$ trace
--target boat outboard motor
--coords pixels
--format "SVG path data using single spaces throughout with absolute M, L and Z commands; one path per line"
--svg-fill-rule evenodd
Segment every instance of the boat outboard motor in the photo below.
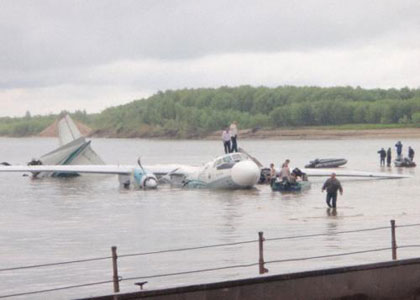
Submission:
M 270 174 L 270 168 L 262 168 L 261 170 L 260 177 L 258 183 L 258 184 L 262 184 L 267 183 L 269 182 Z
M 307 177 L 306 173 L 302 172 L 299 168 L 295 168 L 292 172 L 292 174 L 293 174 L 297 177 L 302 177 L 300 178 L 304 181 L 307 181 Z

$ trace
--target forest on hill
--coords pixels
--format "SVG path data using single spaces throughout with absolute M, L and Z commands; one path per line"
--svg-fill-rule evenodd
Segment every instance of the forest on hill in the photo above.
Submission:
M 335 126 L 349 124 L 359 124 L 358 128 L 372 124 L 400 126 L 420 126 L 420 89 L 367 89 L 348 87 L 332 87 L 328 88 L 284 86 L 274 88 L 262 87 L 241 86 L 231 87 L 188 89 L 160 92 L 146 99 L 136 100 L 127 104 L 109 108 L 97 114 L 88 114 L 82 110 L 71 114 L 74 119 L 86 124 L 94 129 L 97 135 L 119 137 L 163 137 L 186 138 L 202 137 L 212 132 L 222 129 L 235 120 L 241 129 L 250 128 L 283 128 L 317 126 Z M 26 116 L 21 118 L 0 117 L 0 136 L 21 136 L 36 135 L 54 121 L 57 115 L 33 116 L 28 112 Z

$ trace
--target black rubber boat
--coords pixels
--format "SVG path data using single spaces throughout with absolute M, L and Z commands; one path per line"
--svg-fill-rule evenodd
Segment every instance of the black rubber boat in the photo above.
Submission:
M 406 158 L 400 159 L 402 158 L 394 160 L 394 163 L 395 167 L 416 167 L 416 163 L 412 161 L 408 158 Z
M 341 166 L 347 163 L 347 160 L 342 158 L 338 159 L 316 159 L 312 161 L 309 161 L 311 162 L 304 167 L 306 168 L 333 168 Z
M 300 192 L 306 190 L 310 188 L 311 184 L 309 181 L 300 181 L 292 183 L 285 181 L 281 181 L 278 179 L 271 183 L 271 187 L 272 191 L 287 192 Z

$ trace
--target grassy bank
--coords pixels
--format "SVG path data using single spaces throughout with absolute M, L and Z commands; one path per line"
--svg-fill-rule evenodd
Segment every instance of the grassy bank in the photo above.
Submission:
M 333 130 L 365 130 L 415 127 L 420 124 L 420 89 L 366 89 L 347 87 L 333 87 L 329 88 L 282 86 L 274 88 L 262 87 L 241 86 L 239 87 L 222 87 L 215 89 L 188 89 L 160 92 L 146 99 L 136 100 L 124 105 L 109 108 L 98 114 L 90 114 L 80 111 L 71 114 L 73 118 L 91 127 L 96 136 L 112 137 L 185 138 L 204 138 L 221 130 L 236 120 L 241 128 L 272 130 L 301 130 L 307 128 Z M 55 115 L 31 117 L 29 112 L 24 118 L 0 118 L 0 135 L 15 136 L 24 136 L 35 135 L 53 121 Z

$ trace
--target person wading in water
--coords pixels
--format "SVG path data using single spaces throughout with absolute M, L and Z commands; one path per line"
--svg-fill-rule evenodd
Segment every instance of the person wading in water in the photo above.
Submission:
M 387 166 L 390 167 L 391 165 L 392 157 L 392 153 L 391 148 L 388 148 L 387 153 L 386 159 L 387 161 Z
M 340 191 L 340 195 L 344 194 L 343 193 L 343 189 L 339 180 L 337 179 L 336 178 L 336 174 L 332 173 L 330 178 L 326 180 L 322 188 L 322 192 L 324 192 L 324 190 L 327 190 L 326 202 L 329 208 L 336 208 L 337 195 L 337 191 Z

